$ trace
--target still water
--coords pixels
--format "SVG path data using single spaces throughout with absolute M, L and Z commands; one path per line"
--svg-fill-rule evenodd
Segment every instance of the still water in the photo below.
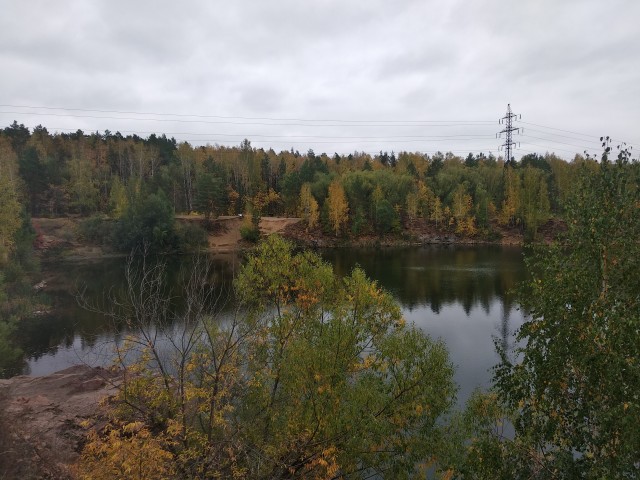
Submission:
M 497 362 L 494 341 L 511 343 L 513 331 L 522 324 L 523 316 L 510 292 L 525 275 L 521 249 L 500 247 L 459 247 L 435 246 L 431 247 L 387 249 L 338 249 L 322 252 L 323 257 L 333 265 L 337 274 L 345 275 L 358 265 L 397 299 L 408 322 L 413 322 L 432 337 L 443 339 L 447 344 L 452 362 L 456 365 L 456 379 L 460 387 L 458 398 L 462 403 L 474 388 L 488 386 L 491 378 L 490 368 Z M 51 267 L 49 298 L 54 313 L 33 319 L 23 326 L 20 345 L 27 355 L 17 372 L 34 376 L 50 373 L 81 362 L 97 365 L 107 365 L 113 356 L 113 346 L 127 333 L 123 327 L 115 325 L 106 317 L 78 306 L 75 295 L 81 291 L 86 299 L 99 310 L 108 310 L 110 306 L 109 292 L 116 296 L 124 289 L 125 259 L 112 259 L 86 264 L 70 263 Z M 214 257 L 216 284 L 228 287 L 241 262 L 238 257 Z M 168 270 L 171 282 L 179 283 L 180 265 L 191 261 L 187 256 L 170 258 Z M 180 295 L 174 291 L 176 302 Z

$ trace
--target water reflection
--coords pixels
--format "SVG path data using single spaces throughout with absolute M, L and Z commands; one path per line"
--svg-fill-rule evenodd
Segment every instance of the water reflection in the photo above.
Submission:
M 490 379 L 489 370 L 497 361 L 493 343 L 495 338 L 504 342 L 509 340 L 514 329 L 522 323 L 522 316 L 515 303 L 511 291 L 524 277 L 522 250 L 513 248 L 485 247 L 430 247 L 377 250 L 373 249 L 339 249 L 321 252 L 322 256 L 333 264 L 337 275 L 346 275 L 358 264 L 369 276 L 394 295 L 401 305 L 406 318 L 435 338 L 442 338 L 447 344 L 452 360 L 457 366 L 456 379 L 461 386 L 459 401 L 464 401 L 475 386 L 488 386 Z M 104 311 L 109 310 L 111 303 L 109 294 L 116 296 L 124 294 L 126 259 L 113 259 L 91 264 L 66 264 L 51 271 L 50 294 L 55 314 L 36 318 L 24 324 L 21 334 L 21 346 L 28 355 L 22 373 L 40 375 L 62 369 L 82 361 L 92 365 L 109 363 L 113 356 L 113 346 L 122 340 L 127 331 L 126 325 L 119 325 L 103 315 L 79 307 L 73 293 L 82 291 L 89 303 Z M 173 286 L 172 300 L 179 308 L 182 298 L 178 289 L 193 261 L 192 257 L 169 257 L 167 272 L 168 283 Z M 218 288 L 228 288 L 240 262 L 236 255 L 222 258 L 214 257 L 215 268 L 209 281 Z
M 128 259 L 118 258 L 89 263 L 69 263 L 46 267 L 48 282 L 47 293 L 52 312 L 23 322 L 20 330 L 19 345 L 25 353 L 25 361 L 14 374 L 41 375 L 53 372 L 82 362 L 91 365 L 106 365 L 112 362 L 115 345 L 119 344 L 129 331 L 128 326 L 102 313 L 112 311 L 116 302 L 125 297 L 127 287 L 125 271 Z M 194 256 L 175 256 L 161 259 L 167 263 L 166 273 L 167 295 L 178 310 L 183 306 L 184 299 L 180 291 L 193 266 Z M 213 267 L 208 282 L 216 288 L 225 299 L 230 289 L 230 284 L 239 265 L 239 257 L 234 256 L 212 257 Z M 80 296 L 89 309 L 80 306 Z
M 394 295 L 402 306 L 405 317 L 434 338 L 441 338 L 446 342 L 452 360 L 456 366 L 456 379 L 461 388 L 458 395 L 459 404 L 463 404 L 475 387 L 486 387 L 490 384 L 491 370 L 498 360 L 494 344 L 496 340 L 505 345 L 510 342 L 514 331 L 523 323 L 523 317 L 515 302 L 513 290 L 525 275 L 521 248 L 432 246 L 424 248 L 376 250 L 336 250 L 324 252 L 323 256 L 334 264 L 337 271 L 343 276 L 357 265 Z
M 342 275 L 346 274 L 357 265 L 363 268 L 370 277 L 375 279 L 385 288 L 395 294 L 405 309 L 410 310 L 427 306 L 433 313 L 438 314 L 444 305 L 458 304 L 462 306 L 466 315 L 470 315 L 471 309 L 479 304 L 486 313 L 490 312 L 492 301 L 497 297 L 511 306 L 514 300 L 511 291 L 523 277 L 522 249 L 513 248 L 489 247 L 459 247 L 434 246 L 425 248 L 375 250 L 358 250 L 344 249 L 324 252 L 323 256 L 334 264 L 337 272 Z

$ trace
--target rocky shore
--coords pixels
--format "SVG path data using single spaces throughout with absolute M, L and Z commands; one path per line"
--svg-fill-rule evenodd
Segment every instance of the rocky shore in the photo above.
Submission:
M 103 400 L 116 393 L 120 383 L 119 371 L 79 365 L 42 377 L 19 376 L 0 381 L 0 451 L 0 478 L 32 478 L 69 479 L 74 478 L 74 465 L 84 444 L 86 431 L 104 419 L 101 406 Z

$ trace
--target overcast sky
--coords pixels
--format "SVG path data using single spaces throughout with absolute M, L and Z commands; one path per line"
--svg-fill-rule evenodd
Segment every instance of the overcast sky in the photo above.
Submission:
M 553 151 L 567 159 L 582 151 L 600 152 L 598 137 L 605 134 L 640 147 L 640 0 L 420 0 L 133 1 L 96 0 L 60 1 L 3 0 L 0 18 L 0 127 L 8 126 L 14 119 L 30 128 L 40 123 L 51 131 L 118 131 L 146 136 L 153 132 L 198 144 L 238 145 L 245 136 L 256 147 L 322 152 L 437 151 L 498 153 L 498 118 L 504 115 L 508 102 L 523 119 L 515 125 L 525 128 L 516 154 Z

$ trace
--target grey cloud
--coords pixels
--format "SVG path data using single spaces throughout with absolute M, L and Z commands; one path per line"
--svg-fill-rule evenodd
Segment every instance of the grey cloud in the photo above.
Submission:
M 280 110 L 285 94 L 281 89 L 274 85 L 264 84 L 256 82 L 252 82 L 243 86 L 240 96 L 240 101 L 248 107 L 267 115 L 271 112 Z
M 640 2 L 633 0 L 565 0 L 541 0 L 504 4 L 503 0 L 457 1 L 414 0 L 410 1 L 274 0 L 270 2 L 184 1 L 70 1 L 63 4 L 41 1 L 7 2 L 0 18 L 0 103 L 238 116 L 357 119 L 498 119 L 509 100 L 518 112 L 538 123 L 600 134 L 605 127 L 623 136 L 636 137 L 634 123 L 640 110 L 640 33 L 635 20 L 640 17 Z M 407 129 L 252 127 L 227 124 L 179 124 L 70 118 L 55 118 L 57 125 L 93 130 L 98 128 L 243 134 L 388 135 L 420 132 Z M 53 124 L 53 118 L 23 115 L 16 119 L 31 124 Z M 364 143 L 325 149 L 344 151 L 385 147 Z M 431 148 L 427 143 L 407 145 L 406 149 Z M 0 113 L 0 123 L 13 121 L 12 115 Z M 302 151 L 314 145 L 294 145 Z
M 450 44 L 445 43 L 440 45 L 432 45 L 422 49 L 415 48 L 407 51 L 394 52 L 379 68 L 378 75 L 380 79 L 387 79 L 391 77 L 401 77 L 416 74 L 424 76 L 437 71 L 448 68 L 459 61 L 459 52 L 453 49 Z

